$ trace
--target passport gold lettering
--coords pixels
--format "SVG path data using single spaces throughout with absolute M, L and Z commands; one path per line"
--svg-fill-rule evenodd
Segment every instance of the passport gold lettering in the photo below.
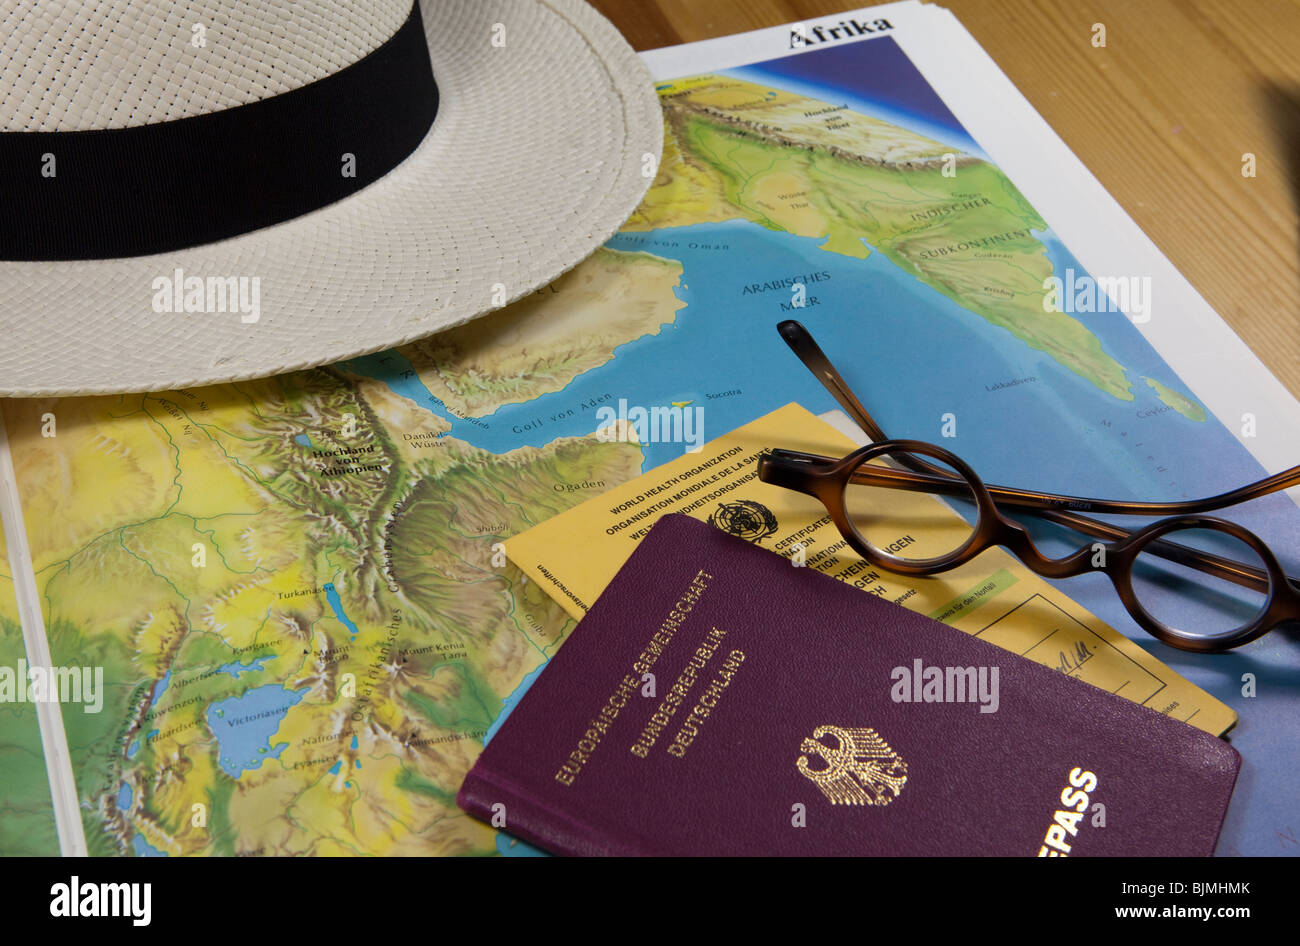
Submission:
M 634 672 L 638 675 L 648 673 L 662 654 L 663 650 L 671 641 L 678 628 L 683 624 L 696 603 L 700 598 L 713 576 L 700 569 L 693 580 L 659 628 L 633 665 Z M 660 645 L 658 650 L 651 650 L 656 641 Z
M 672 742 L 667 747 L 667 752 L 675 757 L 681 758 L 698 734 L 699 728 L 715 707 L 722 694 L 729 685 L 745 658 L 744 652 L 740 650 L 732 650 L 722 664 L 716 677 L 701 695 L 699 701 L 675 736 Z
M 1061 808 L 1055 811 L 1052 824 L 1048 828 L 1043 843 L 1038 853 L 1038 857 L 1068 857 L 1073 845 L 1066 840 L 1077 837 L 1079 826 L 1090 803 L 1090 793 L 1094 792 L 1098 784 L 1098 777 L 1092 772 L 1075 766 L 1067 776 L 1068 785 L 1060 793 Z
M 639 687 L 639 679 L 627 674 L 589 724 L 589 728 L 554 774 L 555 781 L 570 787 L 609 728 L 609 726 Z
M 664 728 L 670 724 L 670 717 L 676 713 L 686 695 L 698 678 L 698 673 L 713 656 L 726 632 L 713 626 L 702 644 L 691 657 L 678 679 L 629 750 L 633 755 L 645 759 Z
M 591 720 L 574 748 L 555 771 L 554 780 L 566 786 L 571 786 L 607 734 L 613 722 L 635 693 L 639 692 L 640 680 L 659 660 L 704 593 L 714 576 L 700 568 L 632 665 L 632 673 L 626 675 Z M 689 688 L 686 671 L 660 706 L 638 740 L 638 745 L 649 735 L 647 750 L 667 724 Z M 700 655 L 706 648 L 700 647 L 686 669 L 692 673 L 700 668 L 708 658 Z M 706 644 L 710 657 L 718 644 Z M 720 641 L 722 633 L 715 628 L 713 632 Z M 639 754 L 635 745 L 632 753 Z

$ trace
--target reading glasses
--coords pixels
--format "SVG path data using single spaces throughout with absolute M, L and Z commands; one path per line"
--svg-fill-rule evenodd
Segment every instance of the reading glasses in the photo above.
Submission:
M 1036 574 L 1056 580 L 1100 570 L 1107 575 L 1127 610 L 1143 629 L 1170 646 L 1197 652 L 1219 652 L 1247 643 L 1285 623 L 1300 622 L 1300 581 L 1287 576 L 1267 544 L 1241 525 L 1204 514 L 1300 484 L 1300 466 L 1207 499 L 1169 502 L 1124 502 L 986 485 L 963 460 L 936 444 L 887 438 L 804 327 L 792 319 L 779 324 L 778 331 L 797 356 L 874 442 L 840 459 L 777 448 L 759 458 L 758 479 L 819 498 L 850 547 L 873 565 L 904 575 L 928 576 L 960 566 L 994 545 L 1005 547 Z M 1024 526 L 1008 517 L 1008 510 L 1049 521 L 1099 539 L 1058 560 L 1041 554 Z M 971 503 L 978 512 L 973 526 L 937 508 L 932 522 L 918 522 L 915 508 L 904 511 L 891 489 L 932 493 Z M 1128 530 L 1082 513 L 1166 516 L 1137 530 Z

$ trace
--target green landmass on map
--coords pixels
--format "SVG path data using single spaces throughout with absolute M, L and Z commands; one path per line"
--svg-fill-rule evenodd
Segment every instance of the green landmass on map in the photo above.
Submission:
M 1196 422 L 1205 422 L 1206 414 L 1203 407 L 1187 396 L 1154 379 L 1144 377 L 1143 380 L 1155 391 L 1161 402 L 1177 411 L 1185 417 Z
M 1133 400 L 1131 385 L 1122 366 L 1103 350 L 1099 340 L 1083 323 L 1065 313 L 1044 311 L 1044 281 L 1054 273 L 1044 245 L 1033 234 L 1047 225 L 997 167 L 892 124 L 823 101 L 723 76 L 707 75 L 659 85 L 665 115 L 666 149 L 654 186 L 624 229 L 641 231 L 742 218 L 770 229 L 821 239 L 823 250 L 864 259 L 873 247 L 924 284 L 1046 354 L 1118 399 Z
M 488 320 L 476 320 L 404 347 L 401 351 L 420 372 L 430 392 L 462 417 L 482 417 L 507 404 L 520 403 L 563 388 L 576 376 L 613 359 L 615 347 L 630 340 L 658 333 L 686 303 L 676 298 L 671 290 L 681 285 L 682 263 L 648 254 L 601 248 L 575 269 Z M 562 295 L 564 306 L 554 303 Z

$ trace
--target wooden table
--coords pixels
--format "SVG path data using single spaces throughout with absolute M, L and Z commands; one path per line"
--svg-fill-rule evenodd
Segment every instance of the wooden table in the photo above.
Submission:
M 1165 254 L 1295 396 L 1300 393 L 1300 0 L 943 0 L 1041 114 Z M 861 5 L 853 0 L 593 0 L 639 51 L 835 13 Z M 1095 23 L 1105 25 L 1106 47 L 1092 46 Z M 1255 155 L 1255 177 L 1243 177 L 1243 154 Z

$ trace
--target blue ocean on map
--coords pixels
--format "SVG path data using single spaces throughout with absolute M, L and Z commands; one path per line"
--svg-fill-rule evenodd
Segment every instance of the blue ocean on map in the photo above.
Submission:
M 1214 417 L 1197 422 L 1164 407 L 1144 376 L 1191 394 L 1121 312 L 1078 316 L 1128 372 L 1134 401 L 1120 401 L 1051 358 L 918 282 L 877 251 L 862 261 L 822 251 L 818 240 L 765 231 L 743 221 L 615 235 L 608 247 L 678 259 L 685 265 L 679 297 L 689 304 L 659 333 L 619 346 L 612 361 L 580 375 L 562 390 L 503 407 L 473 422 L 449 414 L 396 351 L 355 359 L 346 368 L 385 381 L 395 392 L 422 404 L 451 424 L 451 435 L 498 454 L 596 430 L 596 411 L 577 409 L 582 401 L 607 395 L 647 406 L 687 401 L 704 407 L 705 438 L 710 440 L 793 400 L 818 414 L 838 406 L 777 336 L 776 323 L 795 316 L 808 327 L 889 435 L 941 441 L 944 414 L 956 415 L 957 437 L 946 443 L 989 482 L 1125 499 L 1175 499 L 1211 495 L 1264 475 L 1259 465 Z M 789 291 L 745 294 L 746 285 L 810 274 L 808 306 L 791 311 Z M 1279 497 L 1237 510 L 1244 524 L 1263 526 L 1290 501 Z M 644 470 L 683 455 L 681 443 L 644 444 Z M 1083 269 L 1052 234 L 1040 234 L 1058 271 Z M 992 390 L 997 383 L 1028 378 L 1034 381 Z M 1208 451 L 1219 460 L 1205 464 Z
M 495 454 L 594 431 L 597 412 L 579 410 L 581 402 L 607 395 L 645 406 L 684 402 L 704 406 L 704 438 L 712 439 L 794 400 L 816 413 L 838 408 L 831 397 L 786 347 L 774 328 L 784 318 L 796 317 L 808 327 L 889 435 L 939 441 L 969 462 L 986 482 L 1072 494 L 1134 500 L 1167 500 L 1209 496 L 1259 478 L 1266 472 L 1215 417 L 1195 421 L 1165 407 L 1143 377 L 1192 395 L 1122 312 L 1076 315 L 1126 369 L 1134 400 L 1124 401 L 921 283 L 876 251 L 862 261 L 820 250 L 818 240 L 765 230 L 741 221 L 615 235 L 608 247 L 680 260 L 685 268 L 677 295 L 689 304 L 661 332 L 617 347 L 614 360 L 574 378 L 565 388 L 469 421 L 450 414 L 397 351 L 347 362 L 347 369 L 379 379 L 450 423 L 452 435 Z M 1289 568 L 1300 568 L 1300 513 L 1286 496 L 1274 495 L 1219 513 L 1264 535 Z M 1062 583 L 1067 592 L 1112 624 L 1146 637 L 1131 621 L 1104 576 L 1091 574 Z M 790 311 L 790 292 L 745 293 L 746 285 L 810 274 L 808 305 Z M 1047 552 L 1062 555 L 1080 546 L 1080 537 L 1053 526 L 1031 526 Z M 1039 234 L 1058 273 L 1085 270 L 1052 233 Z M 644 444 L 645 470 L 683 455 L 681 443 Z M 1187 656 L 1150 642 L 1162 659 L 1184 670 Z M 944 415 L 956 416 L 957 437 L 942 439 Z M 995 384 L 1033 378 L 1008 388 Z
M 269 744 L 287 711 L 301 700 L 307 691 L 294 692 L 278 684 L 269 684 L 249 690 L 243 694 L 213 703 L 207 709 L 206 717 L 209 727 L 217 739 L 220 765 L 231 777 L 238 778 L 245 771 L 258 768 L 265 759 L 278 757 L 289 743 Z

